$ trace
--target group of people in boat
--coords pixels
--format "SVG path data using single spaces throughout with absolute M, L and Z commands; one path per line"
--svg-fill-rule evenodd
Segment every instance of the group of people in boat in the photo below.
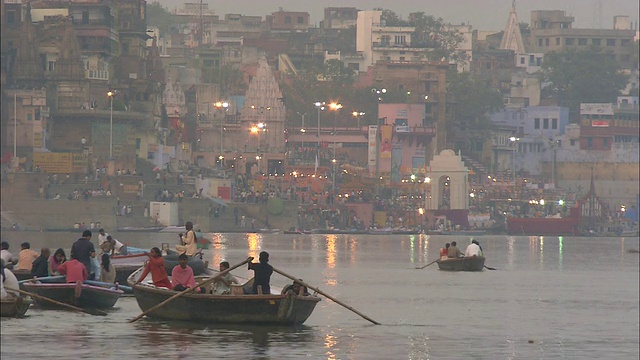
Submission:
M 457 246 L 457 242 L 446 243 L 444 248 L 441 248 L 440 253 L 440 259 L 443 260 L 451 258 L 470 257 L 478 256 L 479 257 L 483 257 L 483 252 L 481 247 L 478 241 L 474 239 L 467 247 L 464 254 L 460 250 Z

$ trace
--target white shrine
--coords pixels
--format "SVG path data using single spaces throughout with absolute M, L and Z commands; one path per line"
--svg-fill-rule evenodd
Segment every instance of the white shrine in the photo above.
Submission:
M 468 169 L 464 164 L 460 154 L 456 154 L 452 149 L 446 149 L 435 155 L 430 164 L 430 169 L 429 173 L 431 180 L 431 194 L 425 198 L 425 208 L 428 210 L 438 210 L 444 208 L 451 210 L 466 210 L 469 208 L 468 175 Z M 444 193 L 448 187 L 448 194 Z

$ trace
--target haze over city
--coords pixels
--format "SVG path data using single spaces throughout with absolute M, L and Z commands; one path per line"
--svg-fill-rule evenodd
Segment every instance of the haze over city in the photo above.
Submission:
M 204 1 L 219 15 L 231 13 L 239 13 L 245 15 L 266 15 L 276 11 L 281 7 L 288 11 L 306 11 L 310 13 L 312 23 L 318 24 L 322 17 L 324 7 L 338 6 L 347 7 L 351 6 L 363 10 L 370 10 L 374 8 L 382 8 L 392 10 L 405 18 L 409 13 L 422 11 L 429 15 L 434 15 L 454 24 L 463 23 L 470 23 L 475 29 L 496 30 L 504 29 L 505 15 L 511 5 L 511 0 L 454 0 L 444 1 L 428 0 L 419 2 L 414 0 L 404 0 L 388 1 L 348 0 L 339 2 L 328 0 L 315 1 L 307 3 L 296 0 L 263 1 L 247 0 L 225 1 Z M 574 27 L 579 28 L 611 28 L 613 16 L 618 15 L 628 15 L 633 23 L 637 22 L 639 10 L 638 1 L 630 0 L 611 0 L 607 1 L 589 0 L 539 0 L 537 1 L 517 1 L 516 5 L 520 21 L 530 22 L 530 10 L 566 10 L 568 15 L 576 17 Z M 182 7 L 184 0 L 160 0 L 159 2 L 171 10 Z M 593 16 L 600 12 L 601 16 Z

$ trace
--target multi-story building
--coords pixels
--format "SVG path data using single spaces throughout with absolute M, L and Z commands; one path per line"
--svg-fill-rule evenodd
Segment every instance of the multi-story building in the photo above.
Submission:
M 530 52 L 537 53 L 547 53 L 551 51 L 559 51 L 567 49 L 586 49 L 591 46 L 597 47 L 607 52 L 613 53 L 618 61 L 625 66 L 630 66 L 633 58 L 635 30 L 630 29 L 628 16 L 615 16 L 614 25 L 612 29 L 577 29 L 573 28 L 574 17 L 566 15 L 565 11 L 557 10 L 537 10 L 531 12 L 531 47 Z
M 348 29 L 356 26 L 356 23 L 358 15 L 358 9 L 354 7 L 328 7 L 324 9 L 324 19 L 321 27 L 325 29 Z
M 281 9 L 276 12 L 274 12 L 270 15 L 266 16 L 265 22 L 266 22 L 268 28 L 273 32 L 306 32 L 309 28 L 309 12 L 301 12 L 285 11 Z
M 363 70 L 379 61 L 397 61 L 401 62 L 420 61 L 424 56 L 424 49 L 415 47 L 411 45 L 411 37 L 416 28 L 409 26 L 387 26 L 381 21 L 382 11 L 376 10 L 371 11 L 359 11 L 357 19 L 356 52 L 362 54 L 362 61 L 359 65 L 357 70 Z
M 618 104 L 612 104 L 608 103 L 602 104 L 581 104 L 580 115 L 580 149 L 585 150 L 590 150 L 611 151 L 615 144 L 632 143 L 638 143 L 640 139 L 638 113 L 638 97 L 627 96 L 618 98 Z

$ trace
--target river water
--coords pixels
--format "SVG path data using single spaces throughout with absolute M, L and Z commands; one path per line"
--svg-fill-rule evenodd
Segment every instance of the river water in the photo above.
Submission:
M 213 265 L 226 258 L 232 265 L 265 250 L 270 252 L 272 266 L 302 279 L 383 324 L 375 325 L 328 299 L 323 299 L 303 327 L 284 327 L 209 325 L 141 320 L 132 324 L 126 322 L 141 312 L 134 298 L 121 298 L 107 318 L 63 311 L 31 309 L 23 319 L 1 319 L 1 357 L 9 359 L 47 358 L 52 359 L 88 358 L 127 359 L 157 358 L 164 359 L 398 359 L 639 359 L 639 257 L 626 250 L 639 248 L 638 238 L 609 238 L 478 236 L 487 258 L 486 265 L 498 270 L 475 273 L 451 273 L 439 271 L 436 263 L 420 271 L 414 268 L 433 261 L 445 242 L 457 241 L 463 250 L 471 237 L 409 235 L 397 236 L 210 234 L 215 244 L 204 253 Z M 37 250 L 44 245 L 69 249 L 78 234 L 14 232 L 2 233 L 14 252 L 25 239 Z M 177 234 L 120 233 L 113 237 L 138 247 L 160 246 L 163 242 L 176 244 Z M 274 273 L 271 284 L 283 286 L 291 281 Z M 250 276 L 250 272 L 242 268 L 233 272 L 239 276 Z

